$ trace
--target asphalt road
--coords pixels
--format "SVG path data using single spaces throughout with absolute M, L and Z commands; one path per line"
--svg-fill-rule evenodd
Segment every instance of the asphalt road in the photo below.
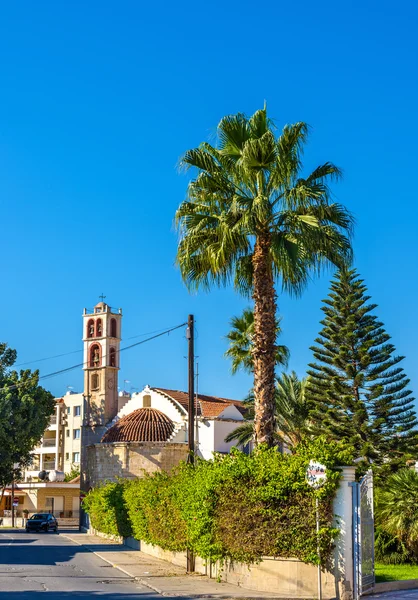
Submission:
M 65 538 L 63 534 L 47 533 L 28 534 L 21 530 L 0 529 L 0 600 L 68 600 L 72 599 L 109 600 L 160 599 L 161 597 L 148 588 L 132 580 L 122 572 L 116 569 L 83 547 L 76 544 Z

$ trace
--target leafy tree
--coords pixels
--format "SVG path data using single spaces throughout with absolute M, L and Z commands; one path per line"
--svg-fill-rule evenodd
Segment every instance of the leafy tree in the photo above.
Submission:
M 248 372 L 253 373 L 254 327 L 254 312 L 248 308 L 243 311 L 241 316 L 232 318 L 231 323 L 231 330 L 226 336 L 230 343 L 229 347 L 225 354 L 226 357 L 231 359 L 232 363 L 232 373 L 235 374 L 241 368 Z M 287 347 L 283 345 L 276 345 L 276 365 L 287 366 L 290 352 Z M 277 319 L 276 326 L 276 338 L 281 334 L 280 319 Z
M 310 401 L 315 404 L 314 427 L 318 432 L 324 432 L 331 438 L 345 441 L 356 449 L 358 457 L 363 458 L 365 462 L 389 465 L 405 464 L 406 454 L 411 453 L 416 456 L 418 451 L 417 420 L 413 405 L 414 400 L 408 387 L 409 381 L 400 365 L 404 357 L 395 355 L 395 349 L 381 322 L 372 313 L 377 305 L 370 304 L 366 286 L 355 270 L 342 269 L 334 278 L 328 298 L 323 301 L 325 318 L 321 323 L 323 327 L 312 349 L 316 361 L 310 365 L 307 393 Z
M 302 122 L 285 126 L 280 136 L 275 136 L 275 128 L 264 107 L 249 118 L 241 113 L 223 118 L 218 127 L 218 138 L 216 147 L 206 143 L 186 152 L 182 160 L 183 167 L 197 169 L 196 177 L 189 183 L 187 199 L 181 203 L 175 215 L 180 234 L 177 258 L 183 279 L 191 289 L 213 285 L 223 286 L 232 281 L 239 291 L 252 295 L 254 303 L 254 353 L 255 442 L 274 446 L 276 339 L 276 282 L 280 281 L 283 289 L 296 293 L 301 291 L 312 273 L 329 264 L 342 265 L 351 254 L 349 235 L 352 223 L 351 216 L 343 206 L 330 201 L 328 182 L 340 175 L 339 169 L 328 161 L 303 178 L 301 156 L 307 140 L 308 126 Z
M 287 447 L 293 450 L 302 440 L 308 433 L 308 426 L 311 409 L 311 405 L 307 400 L 305 393 L 307 381 L 304 379 L 300 380 L 295 372 L 288 374 L 283 373 L 277 380 L 275 394 L 275 433 L 276 443 L 281 444 L 286 444 Z M 239 426 L 224 439 L 228 442 L 235 441 L 242 445 L 249 443 L 253 438 L 253 422 L 247 421 Z M 252 393 L 244 403 L 248 410 L 247 419 L 252 419 L 254 414 L 254 398 Z
M 0 488 L 3 488 L 13 480 L 19 478 L 22 468 L 30 463 L 32 450 L 40 440 L 54 411 L 55 403 L 53 396 L 38 384 L 39 378 L 39 371 L 21 370 L 20 373 L 11 369 L 16 359 L 16 351 L 9 348 L 3 342 L 0 346 Z

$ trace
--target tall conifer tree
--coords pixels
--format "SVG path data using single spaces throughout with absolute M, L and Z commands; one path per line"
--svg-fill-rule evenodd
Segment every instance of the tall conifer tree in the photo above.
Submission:
M 367 463 L 386 464 L 396 468 L 396 464 L 404 464 L 408 455 L 418 459 L 418 448 L 417 419 L 413 404 L 414 399 L 408 387 L 409 381 L 400 364 L 404 357 L 395 355 L 395 346 L 389 342 L 390 338 L 373 312 L 377 305 L 369 303 L 366 286 L 356 270 L 340 270 L 332 281 L 331 290 L 322 308 L 326 316 L 321 323 L 323 328 L 311 349 L 316 362 L 310 364 L 307 394 L 316 407 L 312 417 L 314 431 L 325 433 L 331 438 L 344 440 L 356 449 L 358 456 L 364 458 Z

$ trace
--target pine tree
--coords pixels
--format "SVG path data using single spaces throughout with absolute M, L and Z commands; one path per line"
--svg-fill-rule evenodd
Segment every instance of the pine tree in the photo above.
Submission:
M 312 417 L 314 431 L 328 434 L 329 438 L 344 440 L 355 449 L 358 457 L 364 459 L 366 463 L 385 464 L 395 469 L 397 465 L 404 464 L 408 457 L 418 458 L 418 434 L 416 428 L 418 423 L 413 404 L 414 400 L 408 387 L 409 381 L 400 365 L 404 357 L 395 355 L 395 346 L 389 342 L 390 338 L 383 325 L 372 312 L 378 305 L 369 303 L 366 286 L 355 270 L 340 270 L 333 279 L 330 292 L 322 307 L 325 317 L 321 324 L 323 328 L 311 349 L 316 362 L 309 364 L 307 393 L 308 398 L 316 407 Z

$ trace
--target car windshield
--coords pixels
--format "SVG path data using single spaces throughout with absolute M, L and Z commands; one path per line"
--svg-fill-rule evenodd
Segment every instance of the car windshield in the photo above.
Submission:
M 35 514 L 31 516 L 30 519 L 31 520 L 47 519 L 48 518 L 48 514 Z

